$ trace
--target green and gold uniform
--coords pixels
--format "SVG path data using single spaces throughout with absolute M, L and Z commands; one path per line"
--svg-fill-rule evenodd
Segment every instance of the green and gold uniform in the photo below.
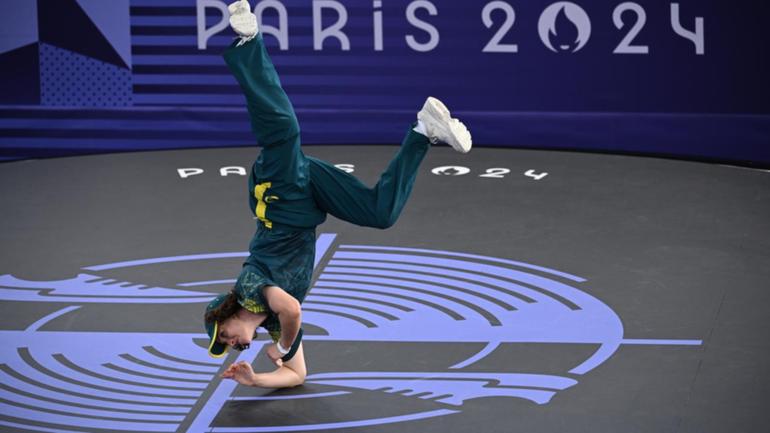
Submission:
M 245 95 L 252 129 L 262 149 L 251 170 L 248 183 L 250 208 L 257 218 L 257 229 L 249 245 L 250 254 L 236 282 L 235 289 L 241 306 L 253 312 L 267 312 L 268 317 L 263 324 L 275 342 L 280 338 L 280 325 L 276 315 L 271 312 L 262 289 L 269 285 L 279 286 L 302 303 L 310 286 L 315 256 L 315 228 L 325 220 L 327 213 L 341 219 L 361 226 L 387 228 L 396 221 L 411 192 L 418 168 L 430 146 L 429 139 L 409 128 L 400 149 L 374 187 L 368 187 L 353 176 L 324 161 L 303 155 L 300 145 L 300 129 L 292 106 L 281 86 L 278 76 L 265 48 L 261 35 L 238 47 L 235 41 L 224 53 L 225 60 Z

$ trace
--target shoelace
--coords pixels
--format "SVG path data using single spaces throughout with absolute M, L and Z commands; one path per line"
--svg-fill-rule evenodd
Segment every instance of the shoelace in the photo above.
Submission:
M 256 37 L 257 36 L 256 32 L 254 35 L 247 37 L 240 37 L 240 40 L 236 46 L 236 47 L 240 47 L 242 45 L 250 41 Z

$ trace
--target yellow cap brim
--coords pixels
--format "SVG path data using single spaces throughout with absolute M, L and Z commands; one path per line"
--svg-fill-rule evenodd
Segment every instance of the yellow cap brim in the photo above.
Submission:
M 217 342 L 218 328 L 218 323 L 214 322 L 213 332 L 210 335 L 210 343 L 208 349 L 208 353 L 211 357 L 216 358 L 220 358 L 226 355 L 227 350 L 227 346 L 221 343 Z

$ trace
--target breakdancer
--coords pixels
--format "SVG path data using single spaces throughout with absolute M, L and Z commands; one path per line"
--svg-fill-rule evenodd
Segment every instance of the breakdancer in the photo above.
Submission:
M 257 216 L 257 228 L 249 246 L 249 255 L 232 290 L 215 298 L 206 307 L 204 319 L 209 341 L 208 353 L 221 358 L 229 347 L 244 351 L 255 337 L 258 326 L 266 329 L 274 343 L 266 346 L 266 354 L 278 369 L 267 373 L 255 373 L 249 363 L 243 361 L 230 365 L 221 376 L 246 385 L 273 388 L 291 387 L 304 383 L 306 367 L 302 344 L 301 305 L 310 286 L 315 256 L 315 228 L 325 220 L 327 214 L 361 226 L 387 228 L 397 220 L 411 192 L 418 168 L 432 143 L 446 143 L 464 154 L 472 148 L 471 136 L 464 124 L 451 117 L 446 107 L 437 99 L 429 97 L 417 115 L 417 121 L 410 125 L 400 148 L 374 187 L 369 188 L 353 176 L 324 161 L 304 155 L 300 146 L 300 131 L 293 108 L 284 91 L 258 31 L 257 21 L 247 0 L 241 0 L 229 5 L 231 27 L 239 36 L 224 53 L 224 59 L 245 94 L 252 129 L 262 149 L 253 166 L 248 180 L 250 209 Z

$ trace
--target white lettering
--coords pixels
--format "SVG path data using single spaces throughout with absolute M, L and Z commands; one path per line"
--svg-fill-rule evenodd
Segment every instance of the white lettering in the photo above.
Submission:
M 350 42 L 347 36 L 341 30 L 347 22 L 348 16 L 347 11 L 343 5 L 335 0 L 313 0 L 313 36 L 314 50 L 318 51 L 323 49 L 323 41 L 329 37 L 334 37 L 339 40 L 343 51 L 350 51 Z M 338 20 L 331 26 L 325 29 L 322 28 L 322 10 L 326 8 L 334 9 L 338 14 Z
M 505 175 L 510 173 L 511 170 L 506 168 L 489 168 L 491 169 L 487 169 L 485 174 L 482 174 L 478 177 L 497 178 L 504 178 Z
M 705 55 L 704 26 L 704 17 L 695 17 L 695 31 L 693 32 L 685 29 L 682 25 L 680 19 L 680 11 L 678 3 L 671 3 L 671 25 L 676 34 L 694 43 L 696 50 L 696 55 Z
M 637 18 L 635 23 L 624 38 L 612 53 L 619 54 L 649 54 L 649 47 L 646 45 L 631 45 L 638 34 L 643 28 L 646 22 L 646 13 L 642 6 L 636 3 L 630 2 L 626 2 L 617 6 L 613 13 L 613 21 L 617 29 L 621 29 L 625 26 L 622 18 L 622 14 L 627 11 L 634 12 Z
M 220 175 L 224 177 L 225 177 L 229 174 L 235 174 L 239 175 L 244 176 L 247 174 L 245 168 L 243 167 L 235 166 L 232 166 L 228 167 L 222 167 L 220 170 Z
M 506 19 L 493 37 L 482 50 L 484 52 L 501 52 L 514 53 L 518 52 L 518 48 L 517 44 L 501 44 L 500 41 L 513 26 L 515 21 L 515 12 L 512 6 L 505 2 L 501 1 L 494 1 L 487 4 L 482 11 L 482 18 L 483 24 L 489 29 L 493 24 L 491 16 L 493 11 L 498 10 L 502 10 L 506 15 Z
M 336 164 L 335 167 L 347 173 L 353 173 L 354 171 L 355 166 L 352 164 Z
M 217 0 L 197 0 L 197 30 L 198 50 L 205 50 L 207 47 L 207 42 L 210 37 L 218 33 L 229 26 L 229 12 L 225 3 Z M 211 28 L 206 29 L 206 8 L 210 8 L 209 7 L 218 9 L 222 14 L 222 20 Z
M 187 178 L 191 176 L 202 174 L 205 170 L 198 168 L 181 168 L 177 170 L 179 175 L 183 179 Z
M 436 167 L 431 170 L 433 174 L 441 176 L 461 176 L 470 173 L 470 169 L 466 167 L 462 166 L 439 166 L 441 167 Z
M 439 32 L 433 25 L 421 20 L 416 17 L 416 10 L 420 8 L 426 9 L 431 16 L 436 16 L 438 11 L 435 5 L 429 1 L 425 0 L 418 0 L 409 4 L 406 13 L 407 20 L 411 25 L 428 33 L 431 38 L 425 43 L 418 43 L 412 34 L 406 36 L 406 41 L 410 48 L 419 52 L 425 52 L 433 50 L 439 43 Z
M 280 1 L 274 0 L 263 0 L 257 4 L 254 12 L 257 18 L 259 25 L 259 31 L 264 35 L 273 35 L 279 42 L 280 50 L 284 51 L 289 49 L 288 29 L 288 13 L 286 8 Z M 279 23 L 278 27 L 271 26 L 263 24 L 263 18 L 264 10 L 270 8 L 275 9 L 278 13 Z
M 535 173 L 535 171 L 531 169 L 525 172 L 525 176 L 533 178 L 535 180 L 540 180 L 547 176 L 548 174 L 547 172 L 539 173 Z
M 375 9 L 373 18 L 374 34 L 374 51 L 383 51 L 383 12 L 377 9 L 382 7 L 382 3 L 381 0 L 374 0 L 373 5 Z

